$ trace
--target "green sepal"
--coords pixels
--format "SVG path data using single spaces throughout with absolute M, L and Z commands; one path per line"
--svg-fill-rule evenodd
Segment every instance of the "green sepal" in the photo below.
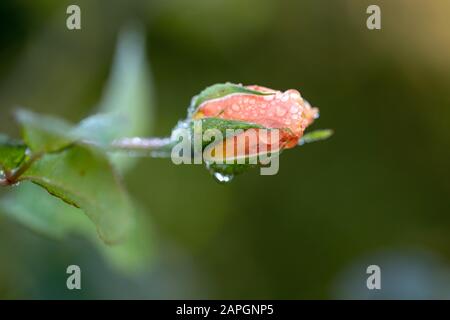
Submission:
M 331 137 L 334 133 L 335 132 L 331 129 L 322 129 L 318 130 L 312 131 L 311 132 L 304 134 L 302 138 L 299 140 L 298 145 L 300 146 L 306 143 L 310 143 L 318 141 L 325 140 Z
M 229 120 L 218 118 L 205 118 L 197 120 L 191 120 L 190 127 L 192 131 L 192 135 L 196 134 L 195 129 L 197 128 L 196 123 L 201 123 L 201 130 L 202 128 L 201 136 L 202 138 L 206 131 L 212 129 L 216 129 L 220 131 L 224 139 L 225 139 L 231 136 L 227 131 L 227 129 L 236 130 L 242 130 L 244 131 L 250 129 L 263 129 L 266 128 L 258 124 L 247 122 L 240 121 L 236 120 Z M 217 143 L 214 141 L 202 141 L 202 145 L 203 149 L 211 143 Z M 200 134 L 199 132 L 196 133 Z

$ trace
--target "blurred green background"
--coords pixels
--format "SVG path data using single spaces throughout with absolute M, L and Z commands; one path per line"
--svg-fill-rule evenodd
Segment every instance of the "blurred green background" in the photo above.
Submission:
M 153 225 L 149 228 L 151 257 L 139 272 L 127 273 L 114 268 L 90 241 L 76 235 L 57 240 L 37 234 L 5 215 L 0 215 L 0 299 L 16 299 L 199 298 L 274 299 L 339 298 L 450 298 L 450 2 L 446 0 L 359 1 L 355 0 L 207 0 L 98 1 L 1 0 L 0 8 L 0 131 L 19 138 L 18 127 L 13 120 L 12 111 L 18 106 L 78 121 L 94 111 L 110 73 L 119 32 L 130 22 L 141 24 L 145 32 L 148 63 L 152 79 L 152 136 L 166 136 L 178 120 L 185 117 L 190 98 L 208 85 L 225 81 L 262 85 L 283 90 L 296 87 L 322 113 L 313 128 L 334 128 L 336 134 L 329 140 L 285 152 L 280 160 L 280 172 L 274 176 L 262 176 L 255 170 L 235 178 L 231 184 L 217 184 L 202 166 L 175 166 L 167 159 L 141 159 L 125 178 L 126 187 Z M 66 8 L 70 3 L 81 6 L 82 30 L 69 32 L 66 27 Z M 382 271 L 382 290 L 375 292 L 366 289 L 366 266 L 378 264 Z M 371 4 L 379 4 L 382 14 L 382 30 L 370 32 L 366 27 L 366 8 Z M 66 267 L 71 264 L 80 265 L 82 272 L 82 291 L 66 289 Z M 9 191 L 1 188 L 0 197 Z

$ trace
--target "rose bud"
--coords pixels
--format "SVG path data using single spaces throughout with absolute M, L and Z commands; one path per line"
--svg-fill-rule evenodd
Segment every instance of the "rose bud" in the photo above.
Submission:
M 303 99 L 298 91 L 293 89 L 283 92 L 259 86 L 246 86 L 228 83 L 209 86 L 191 100 L 186 120 L 179 121 L 169 138 L 125 138 L 114 142 L 113 147 L 120 150 L 126 150 L 138 155 L 142 152 L 154 157 L 171 157 L 174 164 L 197 164 L 204 163 L 219 181 L 225 182 L 230 180 L 231 176 L 244 171 L 253 166 L 261 166 L 261 174 L 273 174 L 277 172 L 263 173 L 264 169 L 278 161 L 278 154 L 285 149 L 328 138 L 332 134 L 332 130 L 318 130 L 304 134 L 305 130 L 318 116 L 318 109 L 311 107 L 307 101 Z
M 312 108 L 307 101 L 303 100 L 300 94 L 297 90 L 291 89 L 283 92 L 255 85 L 243 87 L 239 85 L 229 84 L 222 85 L 220 83 L 216 91 L 222 86 L 234 88 L 234 91 L 226 92 L 210 99 L 201 100 L 199 105 L 195 109 L 192 115 L 192 119 L 213 118 L 217 118 L 229 120 L 234 120 L 257 124 L 265 128 L 273 129 L 277 129 L 281 130 L 280 143 L 285 148 L 290 148 L 295 147 L 302 136 L 306 128 L 317 118 L 319 113 L 317 108 Z M 198 97 L 202 97 L 202 93 L 194 99 L 194 105 L 197 101 Z M 209 90 L 215 86 L 205 90 Z
M 231 163 L 227 160 L 234 159 L 250 158 L 254 155 L 259 156 L 262 152 L 269 153 L 278 153 L 285 149 L 292 148 L 297 145 L 305 130 L 318 116 L 318 109 L 312 107 L 303 99 L 298 91 L 293 89 L 283 92 L 259 86 L 245 86 L 227 83 L 225 84 L 217 84 L 207 88 L 198 95 L 193 98 L 189 110 L 189 118 L 192 124 L 198 121 L 202 122 L 202 134 L 209 128 L 216 128 L 224 133 L 228 129 L 241 129 L 241 133 L 225 137 L 223 141 L 215 141 L 210 145 L 203 143 L 204 151 L 213 148 L 212 153 L 216 159 L 220 158 L 224 159 L 224 163 L 211 163 L 206 159 L 207 164 L 212 171 L 230 175 L 236 174 L 248 168 L 249 164 Z M 273 137 L 266 132 L 274 129 L 278 130 L 277 141 L 272 141 Z M 257 138 L 250 141 L 239 138 L 251 132 Z

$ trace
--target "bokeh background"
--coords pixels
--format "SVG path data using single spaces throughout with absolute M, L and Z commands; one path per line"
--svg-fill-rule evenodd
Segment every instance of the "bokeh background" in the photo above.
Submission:
M 142 245 L 151 253 L 140 271 L 127 272 L 113 267 L 91 241 L 75 234 L 59 239 L 42 236 L 23 226 L 8 214 L 0 214 L 0 298 L 9 299 L 208 298 L 264 299 L 347 298 L 450 298 L 450 2 L 446 0 L 413 0 L 377 1 L 355 0 L 207 0 L 95 1 L 1 0 L 0 8 L 0 131 L 19 138 L 19 130 L 12 117 L 13 108 L 23 106 L 36 112 L 54 114 L 76 122 L 94 111 L 109 77 L 119 32 L 129 23 L 140 24 L 145 34 L 148 67 L 151 75 L 152 135 L 165 137 L 178 120 L 184 117 L 191 97 L 210 84 L 228 81 L 247 84 L 258 84 L 279 89 L 295 88 L 322 112 L 313 128 L 333 128 L 336 134 L 329 140 L 285 152 L 281 158 L 279 174 L 260 177 L 258 169 L 237 177 L 227 185 L 217 184 L 202 166 L 176 166 L 166 159 L 142 159 L 125 177 L 126 186 L 152 224 L 148 231 L 151 241 Z M 380 265 L 382 273 L 382 290 L 375 292 L 366 289 L 366 267 L 371 264 Z M 69 31 L 66 27 L 66 9 L 69 4 L 79 4 L 82 14 L 82 31 Z M 382 30 L 370 31 L 366 28 L 366 8 L 371 4 L 379 4 L 382 14 Z M 82 290 L 66 290 L 66 266 L 78 264 L 82 271 Z M 6 196 L 9 190 L 1 188 L 0 196 Z

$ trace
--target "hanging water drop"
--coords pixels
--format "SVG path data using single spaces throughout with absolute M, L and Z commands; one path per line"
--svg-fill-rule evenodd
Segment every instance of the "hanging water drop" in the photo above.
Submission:
M 213 176 L 217 182 L 222 183 L 228 183 L 232 180 L 234 176 L 232 175 L 228 175 L 217 172 L 215 172 L 214 171 Z

